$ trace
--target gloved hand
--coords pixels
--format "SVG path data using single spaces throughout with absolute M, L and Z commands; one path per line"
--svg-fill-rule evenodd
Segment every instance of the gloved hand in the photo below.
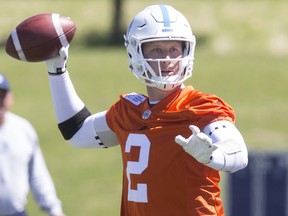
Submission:
M 217 146 L 213 145 L 212 142 L 211 138 L 209 138 L 206 134 L 202 133 L 198 127 L 193 125 L 190 125 L 189 127 L 193 134 L 188 138 L 186 140 L 183 136 L 179 135 L 175 137 L 175 142 L 182 146 L 185 151 L 191 155 L 198 161 L 203 164 L 207 164 L 210 162 L 212 153 L 217 149 Z
M 68 53 L 69 45 L 66 47 L 64 47 L 60 48 L 59 53 L 57 56 L 52 58 L 45 61 L 47 69 L 48 69 L 49 74 L 55 74 L 55 75 L 64 73 L 66 70 L 66 65 L 68 57 Z

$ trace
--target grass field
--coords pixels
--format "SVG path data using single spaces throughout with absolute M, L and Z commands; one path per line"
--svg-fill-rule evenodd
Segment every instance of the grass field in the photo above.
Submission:
M 287 151 L 288 132 L 286 128 L 288 120 L 287 110 L 288 104 L 287 96 L 288 90 L 287 84 L 288 28 L 287 1 L 238 1 L 234 0 L 228 1 L 196 1 L 180 0 L 175 3 L 171 0 L 165 2 L 173 5 L 187 16 L 199 41 L 196 48 L 194 73 L 192 79 L 186 82 L 205 92 L 217 94 L 234 107 L 237 115 L 237 126 L 243 134 L 250 151 Z M 50 96 L 46 69 L 43 63 L 26 63 L 15 60 L 6 55 L 2 45 L 0 55 L 0 70 L 6 73 L 11 82 L 16 101 L 12 110 L 30 120 L 39 134 L 42 149 L 67 216 L 91 216 L 100 215 L 115 216 L 119 214 L 121 187 L 121 160 L 119 148 L 115 148 L 103 150 L 80 150 L 72 147 L 62 139 L 57 127 Z M 91 30 L 104 33 L 108 31 L 111 20 L 110 13 L 112 1 L 100 0 L 37 0 L 2 0 L 6 6 L 0 8 L 2 18 L 0 22 L 0 43 L 3 44 L 10 31 L 23 19 L 35 14 L 45 12 L 57 12 L 71 17 L 77 24 L 77 34 L 71 46 L 68 64 L 70 74 L 78 93 L 85 102 L 92 112 L 105 110 L 117 99 L 120 93 L 136 91 L 145 94 L 145 89 L 127 69 L 126 53 L 123 47 L 101 47 L 87 48 L 82 45 L 84 38 Z M 148 0 L 143 1 L 125 0 L 125 21 L 126 25 L 135 14 L 145 6 L 156 2 Z M 40 211 L 30 196 L 28 210 L 32 216 L 46 215 Z

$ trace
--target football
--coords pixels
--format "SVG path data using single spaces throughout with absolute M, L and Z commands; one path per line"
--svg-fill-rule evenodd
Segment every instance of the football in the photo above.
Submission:
M 76 30 L 76 24 L 68 17 L 58 14 L 54 13 L 40 14 L 28 18 L 23 21 L 13 30 L 9 36 L 6 41 L 5 49 L 7 54 L 14 58 L 22 61 L 33 62 L 41 62 L 56 56 L 59 50 L 63 46 L 65 47 L 69 45 L 73 38 L 75 34 Z

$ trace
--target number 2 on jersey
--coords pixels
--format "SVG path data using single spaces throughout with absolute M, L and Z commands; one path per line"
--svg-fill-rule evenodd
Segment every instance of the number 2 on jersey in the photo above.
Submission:
M 144 170 L 148 167 L 148 161 L 149 157 L 150 145 L 151 144 L 146 135 L 142 134 L 130 134 L 127 139 L 125 150 L 125 152 L 129 153 L 130 152 L 132 147 L 140 147 L 139 157 L 138 161 L 128 161 L 127 164 L 126 173 L 128 180 L 128 200 L 130 201 L 146 203 L 148 202 L 147 189 L 147 184 L 143 183 L 137 183 L 137 189 L 132 189 L 131 186 L 131 175 L 134 174 L 138 175 L 142 174 Z

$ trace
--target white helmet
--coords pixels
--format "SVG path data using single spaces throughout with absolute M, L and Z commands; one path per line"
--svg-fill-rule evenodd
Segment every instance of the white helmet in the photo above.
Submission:
M 196 42 L 195 37 L 187 20 L 183 15 L 172 7 L 167 5 L 153 5 L 147 7 L 142 11 L 136 15 L 129 25 L 126 35 L 124 35 L 125 43 L 128 54 L 129 67 L 135 76 L 146 85 L 158 88 L 159 89 L 168 91 L 180 85 L 192 75 L 194 55 L 194 51 Z M 167 41 L 165 40 L 184 41 L 184 50 L 182 58 L 178 58 L 174 60 L 180 62 L 180 68 L 177 74 L 172 76 L 162 76 L 160 71 L 158 76 L 148 63 L 148 59 L 145 59 L 142 52 L 142 44 L 144 43 L 156 41 Z M 160 69 L 160 62 L 165 60 L 163 59 L 149 59 L 149 61 L 154 61 L 158 62 L 158 66 Z

